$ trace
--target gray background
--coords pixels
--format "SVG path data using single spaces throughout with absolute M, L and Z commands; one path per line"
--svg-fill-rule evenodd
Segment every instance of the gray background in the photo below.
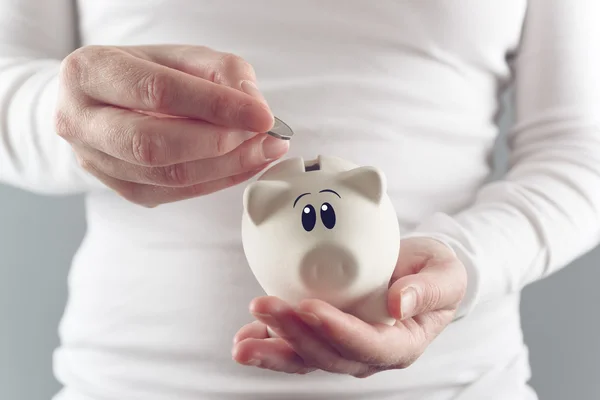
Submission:
M 0 400 L 48 400 L 59 388 L 50 371 L 52 351 L 58 344 L 57 327 L 66 299 L 66 277 L 71 259 L 81 240 L 85 227 L 82 199 L 78 197 L 60 198 L 38 197 L 0 184 Z M 530 348 L 533 373 L 532 384 L 542 400 L 588 400 L 600 398 L 600 381 L 597 377 L 597 361 L 600 357 L 600 346 L 597 339 L 598 321 L 596 317 L 600 297 L 595 278 L 600 278 L 600 271 L 595 267 L 600 260 L 600 250 L 596 249 L 560 272 L 525 289 L 522 307 L 522 315 L 526 340 Z M 505 168 L 506 156 L 501 139 L 495 157 L 498 173 Z M 505 128 L 512 118 L 509 109 L 501 121 L 501 126 Z

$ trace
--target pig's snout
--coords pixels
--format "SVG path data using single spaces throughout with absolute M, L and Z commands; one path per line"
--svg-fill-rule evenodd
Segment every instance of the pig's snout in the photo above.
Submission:
M 334 244 L 326 244 L 318 247 L 307 253 L 301 261 L 300 268 L 300 272 L 301 278 L 305 286 L 312 291 L 323 291 L 344 289 L 352 284 L 356 278 L 357 274 L 357 262 L 351 253 L 346 249 Z

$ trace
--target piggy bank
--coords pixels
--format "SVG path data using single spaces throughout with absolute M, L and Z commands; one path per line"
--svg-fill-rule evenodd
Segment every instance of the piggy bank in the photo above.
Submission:
M 398 259 L 400 247 L 400 230 L 395 210 L 386 192 L 386 178 L 378 168 L 358 165 L 336 157 L 320 156 L 314 160 L 306 161 L 301 158 L 286 159 L 271 167 L 258 179 L 246 187 L 243 197 L 242 241 L 245 254 L 252 272 L 267 295 L 276 296 L 294 306 L 304 298 L 320 299 L 367 322 L 392 324 L 396 321 L 388 314 L 387 299 L 388 285 Z

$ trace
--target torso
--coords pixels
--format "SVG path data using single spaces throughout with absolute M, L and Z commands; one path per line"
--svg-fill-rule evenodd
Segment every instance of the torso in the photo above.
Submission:
M 320 154 L 340 156 L 360 165 L 378 165 L 386 174 L 392 199 L 404 232 L 420 220 L 435 211 L 454 212 L 468 205 L 490 172 L 489 156 L 498 132 L 495 119 L 500 107 L 499 93 L 511 79 L 508 59 L 518 46 L 527 1 L 467 0 L 458 4 L 434 0 L 345 1 L 242 1 L 79 0 L 82 44 L 126 45 L 168 43 L 203 45 L 241 55 L 255 67 L 260 87 L 274 112 L 296 130 L 289 155 L 313 158 Z M 523 353 L 518 314 L 518 296 L 482 307 L 467 319 L 452 325 L 410 370 L 387 372 L 366 380 L 316 373 L 301 377 L 277 374 L 235 365 L 230 356 L 233 334 L 250 319 L 248 302 L 262 293 L 243 257 L 240 235 L 243 184 L 213 195 L 149 209 L 138 207 L 111 193 L 92 193 L 88 198 L 88 234 L 74 262 L 70 280 L 70 300 L 61 328 L 62 346 L 57 353 L 57 374 L 66 384 L 103 398 L 186 399 L 212 399 L 247 392 L 282 394 L 277 399 L 298 398 L 291 394 L 312 393 L 317 399 L 385 391 L 410 398 L 447 399 L 497 365 L 506 364 Z M 415 393 L 428 389 L 431 394 L 419 398 Z

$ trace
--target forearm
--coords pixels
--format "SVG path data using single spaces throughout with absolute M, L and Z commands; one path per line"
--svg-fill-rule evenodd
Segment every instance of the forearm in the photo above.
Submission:
M 531 153 L 522 157 L 503 180 L 487 185 L 478 195 L 476 202 L 469 208 L 455 215 L 436 214 L 422 223 L 414 233 L 434 237 L 450 245 L 464 262 L 469 272 L 470 288 L 461 312 L 466 312 L 477 303 L 518 291 L 527 285 L 556 271 L 595 246 L 600 239 L 600 135 L 591 122 L 589 127 L 581 126 L 576 134 L 570 129 L 562 135 L 558 132 L 541 143 L 529 146 Z
M 434 236 L 450 245 L 465 264 L 469 272 L 469 288 L 460 313 L 466 313 L 479 302 L 521 290 L 524 286 L 556 271 L 595 246 L 600 240 L 600 51 L 597 45 L 600 30 L 592 17 L 600 12 L 600 3 L 586 0 L 575 4 L 564 0 L 531 0 L 529 6 L 520 50 L 514 62 L 516 123 L 510 134 L 511 164 L 505 179 L 484 186 L 470 207 L 455 215 L 436 214 L 422 223 L 413 234 Z

